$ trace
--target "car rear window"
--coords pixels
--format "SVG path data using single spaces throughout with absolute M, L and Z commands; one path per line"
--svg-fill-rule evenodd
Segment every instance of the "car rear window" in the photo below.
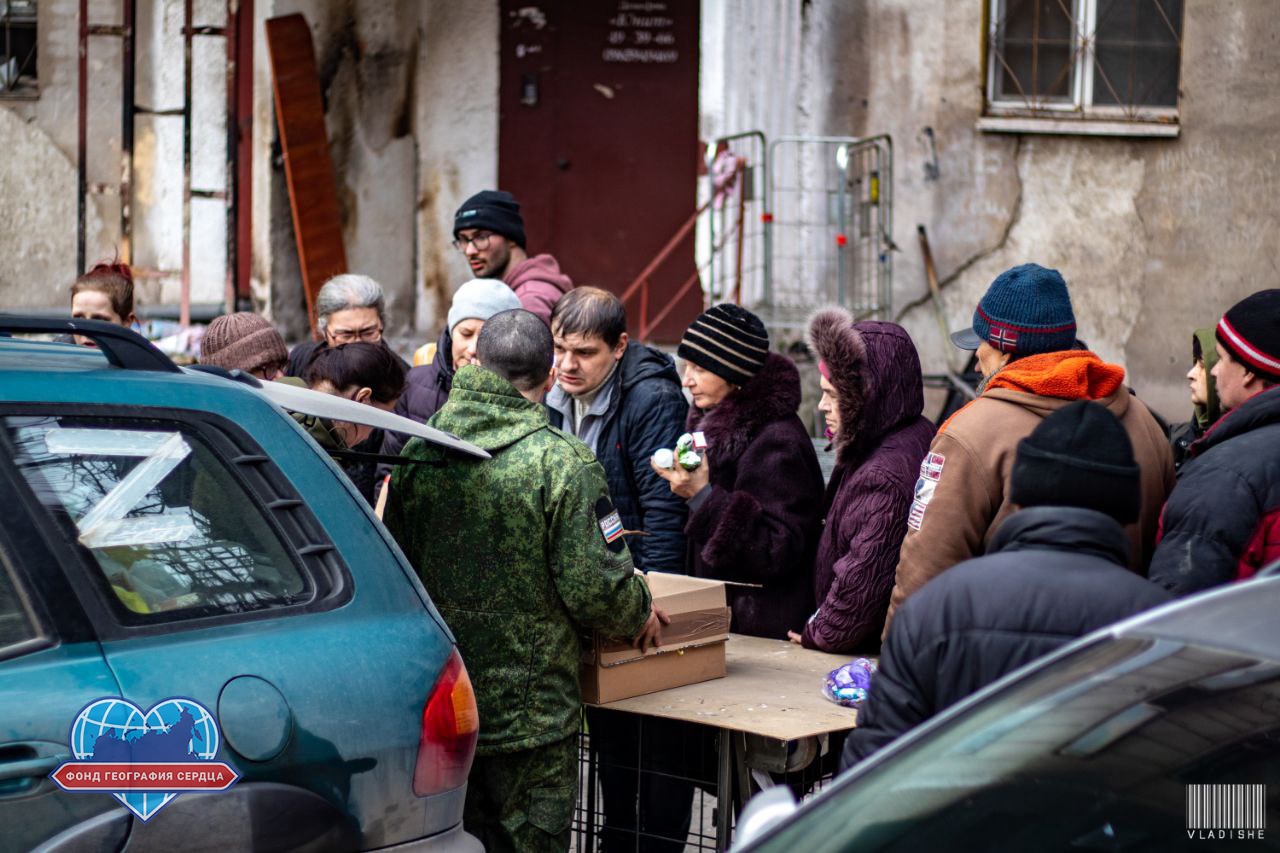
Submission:
M 11 416 L 4 419 L 16 463 L 36 497 L 88 553 L 115 601 L 114 609 L 126 622 L 151 621 L 158 614 L 187 617 L 246 612 L 307 600 L 313 591 L 261 508 L 194 428 L 174 422 L 55 416 Z

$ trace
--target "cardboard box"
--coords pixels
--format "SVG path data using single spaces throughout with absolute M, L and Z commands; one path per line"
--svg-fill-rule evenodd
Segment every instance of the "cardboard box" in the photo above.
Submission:
M 645 577 L 656 604 L 672 620 L 662 630 L 662 645 L 643 654 L 626 640 L 596 636 L 584 657 L 581 673 L 582 699 L 587 703 L 600 704 L 725 676 L 725 643 L 728 639 L 730 616 L 724 583 L 669 573 L 651 572 Z

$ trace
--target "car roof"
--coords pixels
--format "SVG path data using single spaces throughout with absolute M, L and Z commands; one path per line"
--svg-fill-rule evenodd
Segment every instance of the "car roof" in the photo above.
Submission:
M 1276 613 L 1280 611 L 1280 576 L 1267 576 L 1227 585 L 1182 599 L 1120 623 L 1107 630 L 1116 636 L 1169 640 L 1192 645 L 1230 650 L 1254 657 L 1280 660 L 1280 633 L 1274 629 Z
M 257 379 L 179 369 L 141 337 L 129 345 L 144 359 L 131 358 L 132 367 L 118 367 L 104 350 L 68 343 L 0 337 L 0 373 L 8 374 L 0 398 L 17 401 L 109 403 L 202 409 L 213 402 L 208 393 L 250 396 L 291 411 L 397 431 L 476 458 L 487 459 L 490 454 L 450 434 L 382 410 L 329 395 L 279 383 L 259 383 Z M 48 383 L 49 374 L 78 375 L 88 382 L 56 390 Z M 108 387 L 99 383 L 98 373 L 108 374 L 112 382 Z M 233 406 L 249 404 L 242 399 L 238 404 L 233 397 L 223 399 Z M 129 390 L 129 383 L 144 383 L 145 389 Z

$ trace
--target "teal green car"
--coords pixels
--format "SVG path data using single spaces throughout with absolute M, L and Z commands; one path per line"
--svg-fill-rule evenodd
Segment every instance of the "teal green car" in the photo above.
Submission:
M 0 850 L 478 850 L 460 823 L 478 724 L 469 680 L 451 635 L 403 554 L 341 471 L 255 379 L 176 367 L 141 337 L 104 323 L 0 317 L 0 662 Z M 68 791 L 49 776 L 88 748 L 71 736 L 80 714 L 105 697 L 143 713 L 172 697 L 211 714 L 219 730 L 202 740 L 239 778 L 223 792 L 179 794 L 148 813 L 109 792 Z M 95 348 L 7 337 L 7 333 L 44 331 L 82 334 L 98 342 Z M 466 454 L 470 446 L 439 433 L 438 441 Z

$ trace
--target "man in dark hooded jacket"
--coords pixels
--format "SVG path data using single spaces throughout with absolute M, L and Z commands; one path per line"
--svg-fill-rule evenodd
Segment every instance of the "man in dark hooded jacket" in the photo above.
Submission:
M 557 362 L 557 382 L 546 398 L 551 424 L 575 435 L 591 449 L 603 467 L 610 494 L 625 529 L 633 561 L 638 569 L 685 572 L 687 506 L 650 467 L 649 460 L 655 450 L 673 447 L 683 430 L 688 407 L 672 359 L 667 354 L 627 338 L 625 308 L 616 295 L 598 288 L 580 286 L 557 301 L 551 319 Z M 692 784 L 683 779 L 684 728 L 670 721 L 646 720 L 642 728 L 636 716 L 597 708 L 586 709 L 592 747 L 598 754 L 604 818 L 600 841 L 603 850 L 634 849 L 637 831 L 644 833 L 646 850 L 682 850 L 691 819 Z M 638 743 L 646 744 L 638 759 L 645 773 L 635 771 Z
M 598 288 L 580 286 L 558 301 L 550 322 L 557 353 L 557 383 L 547 395 L 551 424 L 575 435 L 592 449 L 604 468 L 609 490 L 626 530 L 637 532 L 627 539 L 637 569 L 684 573 L 686 558 L 685 526 L 688 514 L 685 502 L 671 492 L 665 481 L 652 470 L 648 460 L 657 449 L 674 447 L 683 430 L 688 407 L 673 360 L 667 354 L 627 338 L 625 309 L 616 295 Z
M 1005 675 L 1083 635 L 1171 600 L 1172 596 L 1127 569 L 1130 543 L 1122 525 L 1137 519 L 1142 499 L 1140 473 L 1129 438 L 1120 421 L 1099 403 L 1075 400 L 1047 417 L 1017 447 L 1010 485 L 1010 500 L 1019 508 L 1000 525 L 985 556 L 962 563 L 942 573 L 904 603 L 890 626 L 876 675 L 842 755 L 842 768 L 849 767 L 912 728 Z

